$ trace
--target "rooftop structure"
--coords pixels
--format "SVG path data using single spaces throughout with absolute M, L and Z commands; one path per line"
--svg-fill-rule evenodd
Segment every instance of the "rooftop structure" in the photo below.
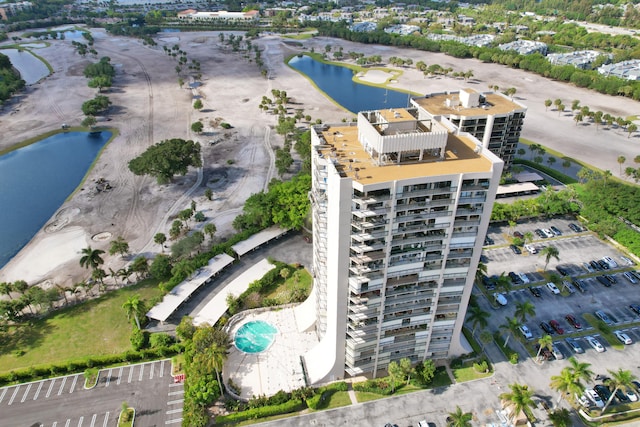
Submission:
M 466 45 L 480 47 L 489 45 L 494 42 L 495 36 L 491 34 L 480 34 L 464 37 L 457 36 L 449 34 L 436 34 L 432 33 L 427 35 L 428 38 L 432 40 L 442 40 L 455 41 Z
M 640 80 L 640 60 L 630 60 L 612 64 L 603 65 L 598 68 L 598 72 L 603 75 L 608 76 L 613 76 L 624 79 L 631 80 Z
M 491 92 L 478 92 L 473 89 L 463 89 L 457 92 L 446 92 L 429 94 L 424 97 L 411 99 L 411 104 L 424 111 L 427 116 L 435 118 L 442 116 L 447 119 L 443 123 L 457 131 L 468 132 L 480 140 L 483 147 L 488 149 L 502 159 L 505 163 L 505 168 L 509 168 L 516 150 L 527 108 L 523 105 L 510 99 L 503 94 Z
M 356 124 L 320 125 L 312 127 L 312 166 L 313 262 L 314 284 L 313 295 L 299 307 L 315 313 L 315 317 L 298 316 L 299 330 L 315 330 L 319 343 L 302 357 L 309 384 L 318 384 L 351 375 L 370 374 L 374 376 L 392 361 L 408 358 L 414 363 L 427 359 L 442 359 L 469 351 L 460 333 L 503 164 L 499 158 L 483 148 L 480 141 L 468 133 L 460 132 L 442 117 L 431 117 L 418 107 L 359 112 Z
M 547 52 L 547 45 L 544 43 L 535 41 L 527 40 L 517 40 L 512 42 L 504 44 L 500 44 L 498 48 L 505 51 L 511 50 L 515 51 L 519 54 L 523 55 L 527 55 L 535 53 L 540 53 L 545 56 Z
M 383 30 L 387 33 L 402 35 L 408 35 L 412 34 L 416 32 L 420 32 L 420 27 L 413 25 L 408 25 L 400 24 L 398 25 L 394 25 L 386 28 Z
M 552 65 L 572 65 L 577 68 L 582 69 L 591 69 L 593 64 L 602 54 L 601 52 L 590 50 L 585 50 L 581 51 L 576 51 L 568 53 L 548 54 L 547 58 Z
M 253 21 L 258 20 L 260 15 L 259 11 L 255 10 L 244 12 L 234 12 L 222 11 L 208 12 L 204 11 L 200 12 L 193 9 L 189 9 L 178 13 L 177 16 L 179 20 L 203 21 L 219 20 L 236 21 Z

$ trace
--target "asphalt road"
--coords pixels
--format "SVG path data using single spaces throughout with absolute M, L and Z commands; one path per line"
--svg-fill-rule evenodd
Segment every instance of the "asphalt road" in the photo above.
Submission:
M 136 410 L 136 425 L 148 427 L 175 424 L 179 425 L 182 419 L 183 383 L 174 384 L 171 374 L 171 361 L 165 360 L 101 370 L 98 383 L 93 389 L 84 389 L 84 375 L 78 374 L 1 388 L 0 393 L 0 424 L 4 427 L 44 426 L 61 427 L 86 427 L 111 426 L 116 425 L 122 404 L 125 401 Z

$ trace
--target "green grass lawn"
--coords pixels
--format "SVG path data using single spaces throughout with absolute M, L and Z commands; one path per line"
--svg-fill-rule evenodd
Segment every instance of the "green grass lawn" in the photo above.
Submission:
M 473 362 L 469 362 L 464 364 L 470 366 L 464 366 L 464 367 L 452 370 L 457 383 L 464 382 L 484 378 L 491 376 L 493 374 L 489 368 L 489 372 L 477 372 L 473 366 Z
M 276 300 L 278 304 L 282 304 L 289 303 L 291 294 L 293 293 L 295 289 L 300 289 L 304 290 L 305 294 L 309 296 L 312 286 L 312 277 L 306 269 L 302 268 L 296 270 L 297 274 L 297 278 L 293 275 L 269 294 L 264 297 L 267 299 L 272 299 Z
M 8 335 L 0 344 L 0 373 L 35 365 L 63 362 L 72 359 L 78 359 L 92 355 L 100 355 L 121 353 L 131 348 L 129 337 L 132 325 L 128 320 L 122 306 L 128 297 L 140 293 L 141 298 L 148 301 L 161 293 L 157 285 L 158 281 L 148 279 L 137 285 L 111 292 L 94 300 L 55 312 L 49 316 L 11 329 Z

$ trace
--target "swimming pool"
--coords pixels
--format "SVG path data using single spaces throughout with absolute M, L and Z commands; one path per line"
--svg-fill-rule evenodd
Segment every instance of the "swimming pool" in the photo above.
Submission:
M 275 327 L 264 321 L 258 320 L 248 322 L 241 326 L 236 333 L 234 341 L 236 347 L 241 351 L 247 353 L 259 353 L 265 351 L 273 342 L 278 331 Z

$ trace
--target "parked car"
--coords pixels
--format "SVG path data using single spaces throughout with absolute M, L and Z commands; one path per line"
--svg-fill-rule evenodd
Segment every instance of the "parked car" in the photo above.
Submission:
M 615 336 L 620 340 L 623 344 L 628 345 L 632 344 L 632 340 L 631 339 L 627 334 L 621 331 L 614 331 Z
M 636 315 L 640 315 L 640 305 L 638 304 L 630 304 L 629 307 Z
M 602 270 L 609 270 L 610 268 L 609 264 L 603 260 L 602 259 L 600 260 L 596 260 L 596 261 L 600 266 Z
M 593 269 L 595 271 L 599 271 L 603 270 L 602 266 L 596 261 L 595 260 L 591 260 L 589 263 L 589 264 Z
M 604 407 L 604 402 L 600 396 L 596 393 L 594 389 L 586 389 L 584 394 L 596 407 L 600 408 Z
M 637 402 L 638 400 L 638 395 L 631 390 L 627 390 L 625 393 L 628 399 L 632 402 Z
M 494 299 L 498 304 L 502 306 L 506 306 L 507 304 L 507 300 L 505 296 L 502 294 L 497 292 L 493 294 Z
M 550 229 L 552 233 L 556 236 L 561 236 L 562 234 L 562 233 L 557 227 L 553 226 L 551 226 Z
M 566 314 L 565 318 L 569 324 L 573 327 L 578 330 L 582 329 L 582 327 L 580 323 L 577 320 L 574 315 L 570 314 Z
M 522 280 L 519 275 L 513 272 L 509 272 L 508 275 L 513 283 L 517 285 L 523 284 Z
M 602 258 L 602 261 L 606 262 L 610 268 L 617 268 L 618 266 L 618 265 L 615 260 L 608 256 L 606 256 Z
M 418 422 L 418 427 L 436 427 L 436 424 L 432 422 L 429 422 L 425 420 L 423 420 Z
M 556 295 L 560 294 L 560 291 L 557 286 L 553 283 L 552 282 L 548 282 L 546 285 L 549 290 L 554 294 Z
M 575 353 L 580 353 L 578 354 L 584 353 L 584 349 L 582 347 L 577 341 L 573 340 L 567 340 L 567 342 L 568 344 Z
M 617 280 L 613 275 L 605 274 L 604 277 L 609 283 L 613 284 L 617 283 Z
M 625 265 L 629 266 L 633 266 L 635 265 L 634 261 L 629 258 L 624 256 L 620 256 L 620 258 Z
M 611 393 L 607 386 L 600 384 L 594 386 L 594 390 L 600 397 L 606 403 L 611 396 Z
M 552 353 L 555 358 L 555 359 L 560 360 L 564 359 L 564 355 L 558 346 L 554 343 L 553 345 L 552 343 Z
M 581 395 L 575 394 L 575 398 L 578 403 L 582 406 L 586 408 L 592 405 L 591 401 L 585 396 L 587 395 Z
M 577 233 L 578 233 L 583 231 L 582 227 L 574 223 L 569 223 L 568 226 L 571 230 Z
M 482 282 L 484 286 L 487 290 L 494 290 L 496 286 L 495 283 L 495 276 L 487 277 L 489 276 L 483 275 Z
M 630 400 L 625 392 L 620 389 L 617 389 L 615 393 L 616 399 L 621 403 L 628 403 L 631 401 Z
M 552 327 L 547 323 L 543 321 L 544 322 L 540 322 L 539 326 L 544 332 L 550 335 L 554 335 L 554 331 Z
M 551 238 L 555 236 L 553 232 L 551 230 L 547 229 L 542 229 L 542 231 L 545 235 L 547 238 Z
M 524 273 L 516 273 L 520 278 L 523 284 L 526 284 L 530 283 L 530 280 L 528 276 Z
M 596 276 L 596 280 L 606 287 L 611 287 L 611 282 L 604 277 L 599 275 L 600 276 Z
M 633 385 L 637 391 L 640 391 L 640 382 L 635 380 L 633 381 L 632 382 Z
M 524 236 L 521 232 L 517 231 L 514 231 L 513 236 L 517 238 L 523 239 L 524 237 Z
M 494 240 L 491 237 L 487 236 L 486 235 L 484 242 L 484 246 L 488 246 L 493 245 L 495 244 Z
M 549 324 L 553 329 L 554 331 L 560 335 L 564 334 L 564 330 L 556 320 L 551 320 L 550 319 Z
M 541 292 L 539 288 L 537 287 L 529 286 L 528 288 L 532 295 L 536 296 L 534 297 L 539 297 L 541 296 Z
M 574 279 L 573 284 L 576 288 L 577 289 L 582 293 L 586 292 L 586 286 L 585 282 L 581 279 Z
M 534 245 L 530 244 L 525 244 L 524 247 L 524 249 L 528 251 L 531 254 L 537 254 L 537 249 Z
M 599 310 L 595 312 L 596 317 L 597 317 L 607 325 L 613 325 L 613 322 L 604 311 L 600 310 Z
M 543 229 L 535 229 L 534 231 L 536 235 L 541 238 L 545 238 L 548 236 L 541 230 Z
M 519 255 L 522 253 L 520 249 L 515 245 L 510 245 L 510 248 L 514 254 Z
M 566 267 L 562 266 L 557 266 L 556 269 L 560 275 L 565 276 L 566 276 L 569 274 L 569 270 Z
M 594 273 L 592 272 L 596 271 L 593 266 L 586 262 L 585 262 L 582 264 L 585 270 L 589 273 Z
M 623 275 L 631 284 L 637 284 L 638 282 L 638 281 L 634 275 L 630 272 L 626 271 L 628 272 L 624 272 Z
M 536 344 L 536 352 L 539 352 L 539 354 L 543 359 L 548 360 L 553 360 L 554 356 L 552 352 L 546 347 L 543 347 L 541 350 L 539 344 Z
M 524 338 L 528 340 L 533 338 L 533 335 L 530 330 L 526 325 L 521 325 L 519 328 L 520 331 Z
M 595 337 L 587 336 L 585 338 L 590 345 L 598 352 L 603 352 L 606 350 L 605 349 L 602 345 Z

